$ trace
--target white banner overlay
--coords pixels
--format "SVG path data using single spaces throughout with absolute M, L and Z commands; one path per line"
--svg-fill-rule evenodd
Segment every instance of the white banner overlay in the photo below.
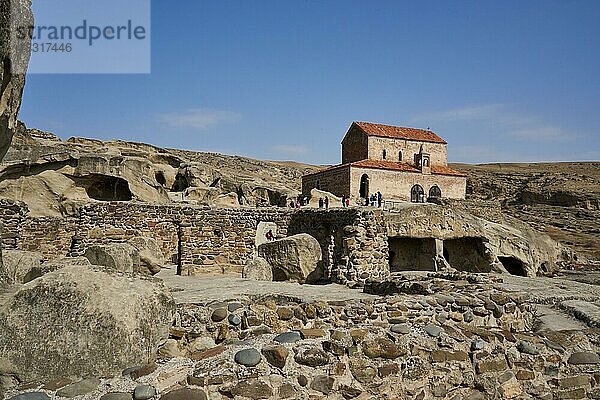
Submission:
M 21 10 L 16 9 L 11 10 L 11 40 L 13 55 L 25 50 L 27 40 L 31 38 L 31 59 L 27 73 L 31 74 L 42 73 L 46 74 L 61 73 L 146 74 L 151 72 L 151 0 L 33 0 L 32 4 L 35 20 L 33 25 L 22 24 L 19 14 Z M 26 71 L 12 71 L 17 74 Z

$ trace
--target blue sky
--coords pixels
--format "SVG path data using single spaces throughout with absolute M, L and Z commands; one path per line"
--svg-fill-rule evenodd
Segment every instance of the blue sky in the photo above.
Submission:
M 447 140 L 450 162 L 485 162 L 600 160 L 600 1 L 508 1 L 242 1 L 152 0 L 152 45 L 151 74 L 108 74 L 30 74 L 27 83 L 20 117 L 28 126 L 53 131 L 64 139 L 74 136 L 141 141 L 161 146 L 242 155 L 264 159 L 292 160 L 320 164 L 338 163 L 341 157 L 340 141 L 353 119 L 424 128 L 429 127 Z

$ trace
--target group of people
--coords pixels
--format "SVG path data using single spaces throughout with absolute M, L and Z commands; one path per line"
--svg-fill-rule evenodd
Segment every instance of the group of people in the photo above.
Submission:
M 344 195 L 343 195 L 341 199 L 342 207 L 346 208 L 350 206 L 350 196 Z
M 320 197 L 319 200 L 319 208 L 321 209 L 323 208 L 328 209 L 329 207 L 329 197 L 327 196 L 324 197 L 326 198 Z
M 383 194 L 379 191 L 371 194 L 365 200 L 365 205 L 375 207 L 381 207 L 383 202 Z M 290 200 L 289 207 L 292 208 L 299 208 L 309 205 L 309 200 L 308 196 L 304 195 L 300 195 L 295 199 Z M 329 209 L 330 204 L 330 200 L 328 196 L 320 197 L 318 201 L 318 205 L 319 209 Z M 342 207 L 346 208 L 350 207 L 350 195 L 342 195 L 341 199 L 341 203 Z
M 290 208 L 299 208 L 303 206 L 308 206 L 309 202 L 308 196 L 304 195 L 301 195 L 297 197 L 295 201 L 292 199 L 289 204 Z
M 381 207 L 382 205 L 383 200 L 383 196 L 381 192 L 379 191 L 376 193 L 372 193 L 369 197 L 365 198 L 365 205 L 375 207 Z

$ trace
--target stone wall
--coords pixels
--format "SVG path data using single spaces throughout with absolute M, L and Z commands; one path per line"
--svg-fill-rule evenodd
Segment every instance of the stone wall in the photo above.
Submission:
M 349 195 L 350 181 L 350 166 L 342 166 L 313 174 L 311 174 L 302 176 L 302 193 L 306 195 L 310 195 L 312 189 L 316 188 L 333 194 L 339 197 L 345 195 Z
M 20 236 L 24 221 L 29 210 L 26 204 L 21 202 L 18 202 L 6 199 L 0 199 L 0 220 L 4 225 L 4 229 L 1 234 L 3 247 L 7 249 L 16 249 L 18 239 Z
M 330 281 L 351 286 L 362 286 L 368 278 L 385 278 L 389 274 L 387 234 L 383 223 L 381 211 L 356 208 L 348 209 L 314 210 L 307 209 L 293 215 L 288 230 L 288 234 L 307 233 L 316 238 L 321 246 L 323 258 L 323 268 Z
M 78 235 L 89 243 L 123 242 L 135 236 L 147 236 L 157 240 L 167 258 L 179 263 L 180 271 L 182 275 L 195 275 L 207 273 L 240 273 L 245 263 L 256 251 L 255 236 L 259 222 L 272 222 L 278 224 L 277 235 L 286 236 L 288 221 L 293 211 L 283 208 L 243 209 L 226 208 L 214 209 L 206 207 L 120 203 L 103 203 L 83 207 L 81 211 L 81 223 Z
M 385 160 L 394 162 L 403 161 L 415 166 L 414 156 L 419 153 L 422 147 L 424 153 L 430 153 L 430 161 L 432 166 L 447 166 L 447 151 L 446 144 L 397 139 L 370 136 L 368 139 L 368 157 L 364 157 L 374 160 L 383 160 L 383 150 L 387 151 Z M 399 153 L 402 152 L 402 160 L 399 160 Z
M 48 260 L 69 255 L 82 255 L 87 245 L 125 242 L 135 236 L 146 236 L 157 240 L 166 258 L 179 266 L 182 275 L 194 275 L 204 273 L 241 272 L 244 262 L 256 252 L 255 239 L 257 226 L 261 222 L 277 223 L 279 236 L 286 236 L 288 222 L 293 211 L 283 208 L 247 209 L 220 209 L 175 205 L 155 205 L 144 203 L 93 203 L 80 207 L 74 216 L 56 218 L 28 216 L 28 209 L 24 204 L 3 200 L 0 204 L 0 220 L 5 226 L 1 236 L 5 248 L 41 252 Z
M 464 199 L 466 187 L 466 178 L 457 176 L 437 175 L 433 174 L 429 175 L 418 173 L 392 171 L 380 169 L 371 169 L 351 167 L 350 172 L 350 195 L 354 198 L 358 198 L 359 196 L 361 178 L 364 173 L 369 176 L 369 192 L 374 193 L 378 191 L 382 192 L 384 199 L 389 200 L 397 200 L 410 201 L 412 187 L 417 184 L 421 185 L 424 190 L 425 196 L 427 196 L 431 187 L 437 185 L 441 190 L 443 198 Z

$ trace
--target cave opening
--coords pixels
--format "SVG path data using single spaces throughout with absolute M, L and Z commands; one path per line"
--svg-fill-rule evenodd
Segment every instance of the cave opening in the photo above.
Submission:
M 431 238 L 392 237 L 388 238 L 390 272 L 409 271 L 435 271 L 436 244 L 435 239 Z
M 523 262 L 517 258 L 510 256 L 498 256 L 499 260 L 507 271 L 512 275 L 521 276 L 527 276 L 524 266 Z
M 188 180 L 183 174 L 179 173 L 178 173 L 175 178 L 173 185 L 171 188 L 172 193 L 173 192 L 182 192 L 184 191 L 191 186 L 189 181 Z
M 85 189 L 89 197 L 95 200 L 104 201 L 128 201 L 132 200 L 133 196 L 130 190 L 128 182 L 123 178 L 101 175 L 91 175 L 87 177 L 87 185 L 85 185 Z
M 162 185 L 163 187 L 166 186 L 166 179 L 164 173 L 161 171 L 156 171 L 155 174 L 155 180 L 156 180 L 158 184 Z
M 443 240 L 443 255 L 446 261 L 454 268 L 460 271 L 471 272 L 491 272 L 491 263 L 487 256 L 486 257 L 484 242 L 482 238 L 474 237 L 461 237 L 459 238 Z

